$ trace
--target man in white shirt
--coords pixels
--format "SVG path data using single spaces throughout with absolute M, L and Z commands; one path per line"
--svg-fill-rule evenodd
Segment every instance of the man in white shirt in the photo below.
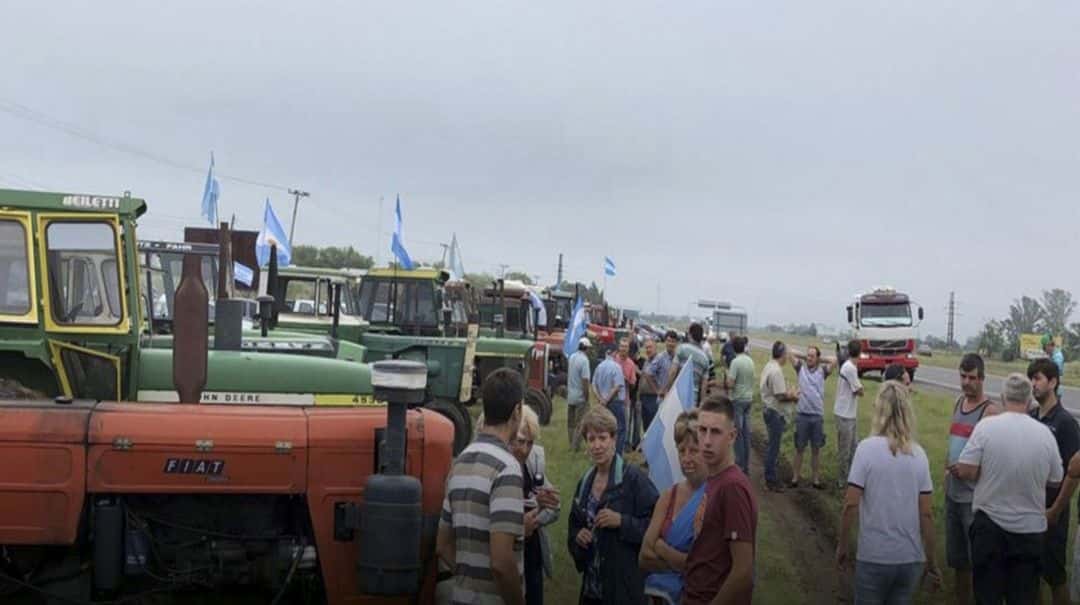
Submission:
M 1004 413 L 983 420 L 977 424 L 955 465 L 949 467 L 950 473 L 961 479 L 975 482 L 973 502 L 974 518 L 970 532 L 973 573 L 973 588 L 977 603 L 1033 603 L 1037 601 L 1043 540 L 1047 528 L 1046 505 L 1046 488 L 1058 485 L 1063 480 L 1063 469 L 1055 438 L 1046 426 L 1027 414 L 1032 394 L 1031 382 L 1022 374 L 1012 373 L 1005 382 L 1002 397 Z
M 848 358 L 840 368 L 834 405 L 834 417 L 836 425 L 838 457 L 837 466 L 838 470 L 837 481 L 837 489 L 846 489 L 850 467 L 858 442 L 857 424 L 856 423 L 858 398 L 862 396 L 864 391 L 858 373 L 857 367 L 854 360 L 858 359 L 861 352 L 861 346 L 859 340 L 849 340 L 848 345 Z

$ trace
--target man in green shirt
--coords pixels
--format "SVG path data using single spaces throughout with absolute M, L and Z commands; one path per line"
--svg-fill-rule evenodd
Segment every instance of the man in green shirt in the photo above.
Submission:
M 726 386 L 730 390 L 734 408 L 734 421 L 737 432 L 735 443 L 735 462 L 749 477 L 749 457 L 750 437 L 748 416 L 753 398 L 753 388 L 755 377 L 755 368 L 753 360 L 745 351 L 748 340 L 745 336 L 735 336 L 731 342 L 736 356 L 731 363 L 727 373 Z

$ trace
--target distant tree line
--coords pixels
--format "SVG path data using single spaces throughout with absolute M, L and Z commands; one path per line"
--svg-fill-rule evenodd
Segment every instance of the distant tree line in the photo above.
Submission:
M 1080 323 L 1070 323 L 1071 317 L 1076 310 L 1078 304 L 1071 293 L 1063 289 L 1043 290 L 1041 300 L 1025 295 L 1013 301 L 1005 318 L 988 320 L 978 334 L 968 341 L 966 348 L 977 350 L 990 357 L 998 357 L 1006 361 L 1016 359 L 1020 354 L 1020 335 L 1025 334 L 1050 334 L 1063 339 L 1063 349 L 1067 357 L 1080 356 Z
M 351 246 L 345 247 L 328 246 L 322 247 L 303 245 L 295 245 L 292 250 L 292 264 L 299 266 L 338 269 L 346 268 L 353 269 L 368 269 L 374 266 L 374 258 L 360 253 Z

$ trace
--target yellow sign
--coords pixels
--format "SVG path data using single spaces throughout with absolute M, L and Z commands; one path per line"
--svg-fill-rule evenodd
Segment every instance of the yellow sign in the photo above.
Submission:
M 1031 360 L 1047 357 L 1041 343 L 1044 334 L 1026 334 L 1020 334 L 1020 354 L 1021 358 Z M 1062 347 L 1062 336 L 1053 337 L 1057 347 Z

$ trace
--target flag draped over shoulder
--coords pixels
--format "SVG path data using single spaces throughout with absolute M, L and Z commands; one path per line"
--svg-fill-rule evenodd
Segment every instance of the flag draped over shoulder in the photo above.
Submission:
M 683 364 L 674 384 L 661 403 L 655 417 L 647 429 L 642 441 L 642 450 L 648 463 L 649 475 L 657 490 L 661 492 L 684 479 L 678 457 L 678 449 L 674 437 L 674 425 L 680 414 L 693 408 L 695 403 L 693 390 L 694 384 L 693 364 L 688 362 Z

